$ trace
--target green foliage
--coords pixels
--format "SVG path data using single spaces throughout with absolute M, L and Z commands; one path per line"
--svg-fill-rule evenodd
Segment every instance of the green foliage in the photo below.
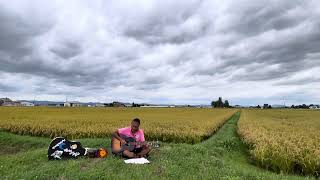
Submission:
M 224 107 L 228 107 L 226 108 L 230 107 L 228 100 L 225 100 Z
M 217 101 L 213 101 L 211 102 L 211 106 L 217 108 L 223 108 L 224 107 L 229 108 L 230 106 L 228 100 L 225 100 L 225 102 L 223 102 L 222 97 L 219 97 Z

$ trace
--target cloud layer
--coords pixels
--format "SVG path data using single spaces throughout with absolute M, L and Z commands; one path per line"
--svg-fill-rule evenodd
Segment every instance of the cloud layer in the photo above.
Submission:
M 41 99 L 58 100 L 69 99 L 81 101 L 128 101 L 156 103 L 206 104 L 220 96 L 227 98 L 234 104 L 282 103 L 284 98 L 289 103 L 320 103 L 320 72 L 320 3 L 316 1 L 293 0 L 280 2 L 271 0 L 253 1 L 245 0 L 235 1 L 209 1 L 201 0 L 179 1 L 103 1 L 54 1 L 44 3 L 40 1 L 17 1 L 0 2 L 0 96 L 6 96 L 18 99 Z

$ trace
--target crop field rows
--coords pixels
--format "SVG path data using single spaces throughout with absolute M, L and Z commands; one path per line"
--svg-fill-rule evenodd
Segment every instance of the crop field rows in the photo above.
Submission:
M 240 119 L 238 123 L 238 132 L 242 137 L 244 141 L 252 147 L 251 154 L 259 166 L 278 172 L 295 173 L 305 175 L 312 175 L 319 176 L 320 172 L 320 112 L 311 110 L 242 110 Z
M 36 136 L 46 136 L 48 137 L 63 136 L 73 139 L 83 137 L 110 137 L 112 132 L 121 127 L 129 126 L 132 119 L 136 117 L 141 118 L 141 127 L 145 132 L 147 140 L 156 140 L 168 142 L 193 143 L 197 143 L 213 134 L 216 130 L 234 114 L 237 110 L 225 109 L 179 108 L 90 108 L 41 108 L 0 108 L 0 128 L 4 130 L 23 135 L 26 134 Z
M 198 143 L 212 135 L 238 110 L 236 109 L 213 109 L 191 108 L 46 108 L 42 107 L 30 108 L 6 108 L 0 108 L 0 130 L 12 132 L 17 134 L 48 137 L 63 136 L 70 139 L 81 138 L 91 138 L 93 139 L 97 137 L 110 138 L 112 132 L 117 129 L 122 127 L 129 126 L 132 119 L 137 117 L 141 119 L 141 128 L 144 130 L 147 140 L 157 140 L 165 142 L 186 143 L 193 144 Z M 249 147 L 250 153 L 256 165 L 276 172 L 289 173 L 304 175 L 319 176 L 320 168 L 320 111 L 304 110 L 291 110 L 285 109 L 271 110 L 243 109 L 237 126 L 238 133 L 242 139 Z

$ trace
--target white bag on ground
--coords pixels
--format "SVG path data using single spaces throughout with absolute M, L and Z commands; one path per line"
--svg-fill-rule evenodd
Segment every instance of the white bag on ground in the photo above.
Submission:
M 123 161 L 127 164 L 145 164 L 150 163 L 147 159 L 143 158 L 134 158 L 132 159 L 128 159 Z

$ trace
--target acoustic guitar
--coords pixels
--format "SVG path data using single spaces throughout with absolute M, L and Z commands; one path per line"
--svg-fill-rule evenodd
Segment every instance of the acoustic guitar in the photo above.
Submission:
M 147 145 L 154 148 L 159 148 L 160 146 L 160 145 L 159 141 L 151 141 L 137 142 L 134 138 L 119 134 L 121 135 L 119 136 L 127 142 L 124 145 L 121 141 L 114 137 L 112 137 L 112 151 L 127 150 L 132 151 L 137 147 Z

